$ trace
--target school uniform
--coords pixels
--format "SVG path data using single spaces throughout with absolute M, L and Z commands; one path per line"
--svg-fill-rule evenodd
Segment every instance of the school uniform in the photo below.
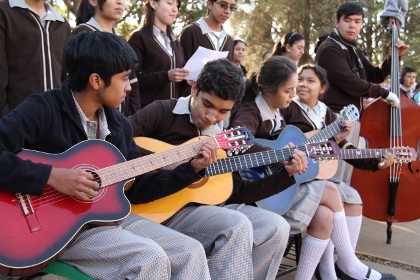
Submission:
M 359 66 L 359 62 L 355 60 L 348 47 L 334 39 L 330 35 L 320 46 L 317 51 L 315 60 L 317 64 L 325 69 L 328 75 L 329 88 L 324 94 L 323 102 L 332 110 L 337 113 L 344 107 L 350 104 L 354 105 L 361 111 L 363 107 L 363 98 L 376 98 L 380 97 L 385 98 L 388 96 L 388 90 L 382 88 L 379 83 L 383 82 L 390 73 L 391 67 L 391 57 L 387 56 L 380 66 L 373 66 L 363 54 L 360 48 L 356 48 L 356 50 L 362 66 Z
M 217 263 L 232 262 L 232 270 L 251 271 L 251 279 L 274 279 L 280 264 L 289 237 L 289 225 L 279 215 L 238 201 L 237 203 L 227 203 L 221 207 L 217 207 L 221 215 L 215 216 L 205 212 L 195 214 L 198 210 L 190 207 L 184 208 L 169 221 L 163 224 L 201 241 L 207 253 L 212 253 L 209 262 L 210 273 L 214 279 L 244 279 L 238 276 L 224 277 L 212 273 L 213 267 L 210 263 L 217 262 Z M 218 123 L 203 130 L 198 129 L 194 124 L 189 108 L 190 96 L 174 100 L 157 101 L 142 109 L 129 118 L 133 127 L 134 136 L 144 136 L 154 138 L 175 145 L 183 143 L 200 135 L 213 136 L 222 131 L 223 123 Z M 232 254 L 239 249 L 233 246 L 229 253 L 220 246 L 227 247 L 226 241 L 220 240 L 220 231 L 224 232 L 232 232 L 232 222 L 222 213 L 229 213 L 233 210 L 237 213 L 243 215 L 251 223 L 252 239 L 252 251 Z M 243 191 L 239 190 L 242 184 L 235 180 L 234 192 L 237 199 Z M 240 258 L 247 259 L 253 257 L 249 266 L 240 266 L 238 262 Z M 194 228 L 199 225 L 208 234 L 205 236 Z M 288 181 L 284 184 L 293 184 L 294 180 L 286 176 Z M 214 227 L 218 223 L 223 223 L 224 228 Z M 210 206 L 199 206 L 204 209 Z M 213 244 L 221 244 L 215 248 Z M 188 221 L 184 220 L 188 216 Z
M 130 214 L 119 226 L 101 226 L 81 231 L 58 259 L 76 267 L 84 273 L 96 279 L 210 279 L 206 258 L 203 248 L 199 242 L 185 235 L 139 216 Z M 70 83 L 66 81 L 60 89 L 51 90 L 44 93 L 31 95 L 14 110 L 0 120 L 0 165 L 7 168 L 0 168 L 0 186 L 4 191 L 19 192 L 34 195 L 42 195 L 52 169 L 50 165 L 19 160 L 15 153 L 24 148 L 50 153 L 61 153 L 84 140 L 96 138 L 96 126 L 87 120 L 74 98 L 70 87 Z M 137 177 L 130 189 L 125 192 L 127 197 L 136 203 L 150 202 L 178 191 L 200 178 L 189 163 L 185 163 L 173 171 L 163 171 L 145 174 Z M 116 146 L 127 161 L 141 156 L 131 136 L 131 126 L 127 119 L 117 110 L 104 106 L 99 111 L 99 138 Z
M 1 44 L 0 55 L 0 118 L 6 115 L 26 98 L 33 93 L 41 93 L 49 89 L 60 87 L 62 82 L 66 79 L 67 75 L 65 64 L 65 48 L 70 32 L 70 27 L 67 21 L 46 1 L 44 2 L 47 10 L 47 15 L 41 20 L 34 10 L 28 6 L 24 0 L 0 0 L 0 40 Z
M 174 37 L 170 40 L 165 32 L 161 32 L 161 30 L 154 25 L 152 34 L 148 29 L 144 27 L 132 34 L 128 41 L 130 45 L 137 55 L 138 61 L 136 72 L 141 94 L 141 107 L 144 107 L 156 100 L 162 100 L 180 97 L 182 90 L 188 87 L 186 81 L 178 82 L 173 82 L 169 80 L 168 71 L 177 68 L 183 68 L 185 61 L 181 47 Z
M 200 18 L 199 20 L 189 25 L 184 28 L 179 36 L 179 40 L 181 44 L 184 53 L 184 57 L 187 61 L 195 52 L 199 46 L 212 50 L 221 51 L 228 51 L 229 53 L 227 57 L 231 62 L 233 58 L 234 43 L 231 36 L 227 34 L 223 26 L 221 32 L 217 33 L 210 29 L 204 19 L 205 18 Z

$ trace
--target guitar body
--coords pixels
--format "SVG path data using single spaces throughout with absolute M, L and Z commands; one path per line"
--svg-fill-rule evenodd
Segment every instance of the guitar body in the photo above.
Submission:
M 327 180 L 333 177 L 336 173 L 338 169 L 338 160 L 334 159 L 330 159 L 332 160 L 320 161 L 318 165 L 319 167 L 319 172 L 316 177 L 316 179 L 323 180 Z M 321 131 L 319 130 L 315 130 L 304 133 L 304 134 L 308 139 L 317 134 Z
M 175 214 L 184 207 L 191 204 L 198 204 L 215 205 L 220 204 L 226 201 L 232 193 L 233 187 L 232 177 L 230 173 L 229 173 L 203 178 L 200 180 L 176 193 L 149 203 L 133 205 L 132 206 L 131 214 L 136 214 L 161 224 Z M 175 147 L 174 146 L 161 141 L 150 138 L 142 137 L 135 137 L 134 139 L 137 145 L 150 151 L 157 152 Z M 218 151 L 218 158 L 226 158 L 226 153 L 220 149 Z M 187 142 L 198 141 L 194 139 Z
M 293 201 L 300 183 L 311 181 L 317 177 L 319 170 L 319 165 L 317 161 L 308 158 L 308 169 L 303 175 L 295 174 L 294 176 L 296 183 L 285 190 L 279 193 L 257 202 L 256 203 L 259 207 L 276 213 L 281 215 L 287 212 L 293 204 Z M 281 132 L 277 139 L 275 140 L 255 139 L 256 142 L 262 145 L 267 146 L 273 149 L 280 149 L 286 147 L 290 141 L 296 146 L 305 142 L 307 138 L 299 128 L 288 124 Z M 245 171 L 241 171 L 242 178 L 248 180 L 255 180 L 266 176 L 265 168 L 261 167 L 257 167 Z
M 116 224 L 125 218 L 130 212 L 130 205 L 124 194 L 124 185 L 130 180 L 126 180 L 101 189 L 96 197 L 87 202 L 78 201 L 72 197 L 59 193 L 49 186 L 46 186 L 42 197 L 20 195 L 26 198 L 26 206 L 33 207 L 34 212 L 25 217 L 18 194 L 0 191 L 0 227 L 2 231 L 0 235 L 0 274 L 15 276 L 21 276 L 34 273 L 45 267 L 56 259 L 61 251 L 67 246 L 80 230 L 87 226 L 107 225 Z M 48 164 L 58 168 L 65 168 L 82 169 L 92 171 L 126 161 L 116 147 L 107 142 L 99 140 L 89 140 L 80 143 L 61 154 L 50 154 L 27 150 L 23 150 L 18 154 L 20 158 L 38 163 Z

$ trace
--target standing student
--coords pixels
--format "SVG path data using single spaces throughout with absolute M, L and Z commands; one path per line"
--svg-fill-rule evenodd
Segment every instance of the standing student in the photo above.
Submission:
M 117 109 L 130 87 L 129 78 L 130 71 L 135 67 L 136 55 L 128 44 L 122 38 L 107 32 L 84 32 L 70 37 L 66 50 L 66 61 L 69 77 L 60 88 L 47 91 L 41 94 L 33 94 L 7 115 L 0 119 L 0 187 L 4 191 L 34 195 L 43 195 L 46 184 L 59 192 L 84 201 L 97 195 L 98 183 L 93 180 L 93 175 L 83 169 L 67 169 L 21 159 L 15 154 L 24 148 L 52 154 L 61 153 L 85 140 L 92 139 L 100 139 L 114 145 L 126 160 L 131 160 L 142 156 L 132 138 L 132 129 L 128 120 Z M 76 267 L 84 273 L 95 279 L 210 279 L 205 253 L 200 243 L 193 239 L 168 228 L 136 215 L 128 215 L 119 226 L 101 226 L 82 230 L 63 252 L 58 259 Z M 137 203 L 149 202 L 171 194 L 187 186 L 201 177 L 204 168 L 216 160 L 216 146 L 206 143 L 201 149 L 200 154 L 189 162 L 182 164 L 172 171 L 162 171 L 138 176 L 129 190 L 125 191 L 127 197 Z M 250 246 L 247 229 L 235 228 L 234 231 L 243 236 L 244 243 L 238 242 L 237 246 Z M 89 153 L 86 153 L 86 162 L 89 163 Z
M 66 20 L 46 1 L 38 0 L 0 0 L 0 118 L 6 115 L 32 93 L 40 93 L 52 88 L 59 87 L 66 78 L 66 70 L 64 59 L 65 45 L 70 34 L 70 27 Z
M 125 0 L 81 0 L 76 15 L 76 27 L 71 33 L 76 34 L 84 31 L 89 32 L 99 31 L 113 33 L 111 34 L 116 34 L 114 27 L 121 18 L 125 10 Z M 130 73 L 130 79 L 131 91 L 127 92 L 124 102 L 120 105 L 120 111 L 126 116 L 133 114 L 141 107 L 138 81 L 134 71 Z
M 400 79 L 400 92 L 401 94 L 405 94 L 408 98 L 413 99 L 415 93 L 414 92 L 415 87 L 416 83 L 416 70 L 410 67 L 404 67 L 401 72 Z
M 388 101 L 392 106 L 399 107 L 399 100 L 395 93 L 383 88 L 379 85 L 390 73 L 391 69 L 391 57 L 388 55 L 380 66 L 375 66 L 370 63 L 363 54 L 361 49 L 357 45 L 356 40 L 361 30 L 363 23 L 364 14 L 362 6 L 356 2 L 351 1 L 343 3 L 339 6 L 336 12 L 335 27 L 328 37 L 319 47 L 316 53 L 316 62 L 327 71 L 329 87 L 325 94 L 324 103 L 337 114 L 344 107 L 352 103 L 361 110 L 363 106 L 363 98 L 376 98 L 381 97 Z M 406 53 L 408 46 L 402 41 L 398 41 L 396 45 L 400 57 Z
M 199 46 L 209 49 L 219 51 L 227 51 L 229 52 L 227 57 L 231 62 L 233 58 L 233 45 L 234 45 L 232 37 L 228 34 L 226 32 L 223 25 L 237 9 L 236 4 L 237 0 L 207 0 L 207 9 L 208 11 L 206 16 L 201 18 L 197 21 L 189 25 L 183 29 L 179 37 L 180 42 L 184 53 L 184 57 L 187 61 L 195 52 Z
M 342 277 L 347 276 L 356 279 L 396 279 L 391 275 L 385 275 L 373 270 L 362 263 L 357 259 L 351 244 L 342 202 L 339 191 L 333 182 L 322 180 L 314 180 L 300 185 L 291 207 L 284 216 L 291 226 L 291 230 L 301 231 L 307 228 L 307 234 L 304 239 L 296 276 L 296 279 L 310 279 L 330 239 L 333 243 L 339 255 L 338 265 L 342 273 Z M 233 118 L 231 126 L 246 126 L 258 138 L 269 139 L 277 136 L 286 123 L 279 109 L 285 109 L 292 103 L 295 96 L 298 82 L 297 66 L 286 57 L 274 56 L 264 62 L 254 81 L 258 84 L 254 87 L 258 90 L 255 100 L 243 104 Z M 344 121 L 342 130 L 334 136 L 337 143 L 342 142 L 351 130 L 351 125 L 350 121 Z M 247 152 L 257 152 L 271 149 L 255 143 Z M 387 154 L 382 161 L 389 166 L 391 158 Z
M 241 64 L 241 63 L 244 58 L 246 54 L 246 50 L 247 46 L 245 42 L 241 40 L 237 39 L 238 40 L 234 40 L 234 44 L 233 59 L 233 64 L 240 68 L 243 73 L 243 74 L 246 78 L 247 72 L 246 67 Z
M 241 71 L 225 58 L 208 62 L 204 67 L 198 77 L 197 81 L 193 81 L 191 95 L 177 100 L 156 101 L 139 111 L 129 118 L 133 127 L 133 135 L 155 138 L 173 145 L 181 144 L 200 135 L 206 135 L 213 136 L 217 133 L 222 131 L 222 121 L 236 102 L 240 101 L 244 93 L 245 84 Z M 253 275 L 253 279 L 274 279 L 278 270 L 288 240 L 289 226 L 281 216 L 253 206 L 242 204 L 248 201 L 225 204 L 221 211 L 229 209 L 245 214 L 252 223 L 253 233 L 253 250 L 246 256 L 244 255 L 240 258 L 247 258 L 252 256 L 252 262 L 250 266 L 236 267 L 239 269 Z M 209 263 L 214 262 L 216 258 L 224 262 L 230 262 L 233 267 L 237 266 L 237 259 L 231 259 L 225 252 L 221 252 L 215 244 L 219 243 L 220 234 L 214 228 L 213 219 L 225 219 L 222 217 L 201 217 L 206 221 L 208 233 L 207 240 L 203 244 L 210 257 Z M 271 178 L 284 188 L 293 184 L 293 175 L 300 166 L 300 158 L 296 156 L 299 161 L 289 166 L 281 172 L 277 172 Z M 166 225 L 170 227 L 195 238 L 199 235 L 190 228 L 184 226 L 176 221 L 170 220 Z M 234 186 L 234 193 L 246 193 L 251 197 L 260 192 L 256 189 L 247 189 L 243 186 L 244 182 L 238 180 Z M 236 276 L 227 277 L 219 277 L 210 270 L 213 279 L 240 279 Z M 191 209 L 181 210 L 180 216 L 190 216 Z M 226 228 L 230 227 L 226 220 Z M 299 154 L 306 160 L 304 154 Z
M 289 32 L 283 36 L 280 41 L 275 44 L 273 48 L 272 55 L 279 55 L 284 56 L 292 61 L 298 66 L 300 59 L 304 53 L 305 44 L 305 40 L 303 36 L 299 33 L 295 32 Z
M 141 90 L 141 103 L 143 108 L 155 100 L 159 100 L 177 98 L 181 96 L 181 91 L 188 86 L 184 78 L 189 74 L 188 70 L 182 68 L 185 63 L 184 56 L 180 44 L 176 40 L 171 27 L 176 18 L 181 2 L 177 0 L 170 1 L 164 0 L 147 0 L 145 4 L 145 15 L 142 27 L 131 35 L 128 41 L 136 53 L 139 61 L 136 72 Z

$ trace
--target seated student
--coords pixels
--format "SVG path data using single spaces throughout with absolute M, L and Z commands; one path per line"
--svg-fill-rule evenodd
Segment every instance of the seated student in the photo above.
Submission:
M 298 68 L 298 78 L 297 95 L 287 108 L 279 110 L 284 119 L 285 123 L 297 126 L 304 133 L 325 128 L 328 125 L 335 121 L 337 117 L 335 113 L 320 101 L 328 87 L 327 75 L 325 70 L 322 67 L 311 64 L 305 64 Z M 357 191 L 350 186 L 336 178 L 332 178 L 329 180 L 335 183 L 340 193 L 344 206 L 351 244 L 355 250 L 362 222 L 362 201 L 360 196 Z M 317 279 L 329 279 L 337 277 L 334 267 L 333 245 L 330 241 L 321 259 L 319 269 L 316 275 Z M 347 160 L 347 162 L 360 169 L 374 171 L 387 168 L 393 161 L 393 154 L 386 152 L 383 160 L 371 159 Z M 339 143 L 343 149 L 352 149 L 356 148 L 345 140 Z
M 245 83 L 240 69 L 224 58 L 208 62 L 204 67 L 198 77 L 197 81 L 193 81 L 191 95 L 183 98 L 161 101 L 156 101 L 139 111 L 129 118 L 133 126 L 133 135 L 151 137 L 175 145 L 181 144 L 200 135 L 206 135 L 213 136 L 217 133 L 223 131 L 222 122 L 235 103 L 241 99 L 244 93 Z M 252 256 L 253 266 L 244 266 L 238 269 L 245 271 L 253 272 L 254 279 L 274 279 L 278 269 L 288 240 L 289 226 L 281 216 L 259 208 L 242 204 L 226 204 L 220 209 L 233 209 L 246 215 L 251 221 L 253 228 L 253 245 Z M 293 177 L 289 177 L 289 173 L 293 176 L 298 162 L 284 170 L 273 175 L 273 179 L 285 188 L 294 183 Z M 215 256 L 229 262 L 229 257 L 221 255 L 217 247 L 212 248 L 218 241 L 218 234 L 213 230 L 214 235 L 209 237 L 208 242 L 203 244 L 207 252 L 211 253 L 210 263 Z M 173 221 L 165 224 L 192 237 L 197 238 L 198 233 L 191 232 L 188 228 L 172 227 Z M 239 193 L 246 190 L 235 184 L 234 189 Z M 208 225 L 210 233 L 213 226 L 209 221 Z M 300 155 L 306 159 L 302 152 Z M 185 215 L 181 210 L 181 215 Z
M 342 277 L 349 276 L 345 279 L 396 279 L 391 275 L 385 275 L 371 269 L 359 261 L 354 253 L 348 232 L 346 219 L 340 194 L 335 184 L 329 181 L 321 180 L 314 180 L 300 185 L 292 206 L 284 216 L 291 226 L 291 229 L 301 231 L 307 228 L 307 234 L 304 239 L 297 272 L 296 279 L 311 279 L 317 265 L 330 239 L 338 252 L 339 258 L 337 263 L 342 272 Z M 258 138 L 268 139 L 276 136 L 285 125 L 285 120 L 279 109 L 285 109 L 292 103 L 295 96 L 298 83 L 297 66 L 287 58 L 279 56 L 273 56 L 264 62 L 253 81 L 256 85 L 250 87 L 258 90 L 254 101 L 248 102 L 241 106 L 231 122 L 231 126 L 246 126 Z M 350 121 L 344 121 L 340 132 L 334 136 L 338 144 L 346 138 L 351 129 Z M 271 149 L 255 143 L 247 152 L 257 152 Z M 386 155 L 382 162 L 389 164 L 390 158 Z
M 132 138 L 131 124 L 117 109 L 130 89 L 129 76 L 136 63 L 136 55 L 129 45 L 121 38 L 108 32 L 83 32 L 74 36 L 69 40 L 66 50 L 66 58 L 69 80 L 64 82 L 61 88 L 48 91 L 42 94 L 33 94 L 7 115 L 0 120 L 0 188 L 4 191 L 34 195 L 42 195 L 47 184 L 58 191 L 84 201 L 96 195 L 99 184 L 93 180 L 92 174 L 80 169 L 56 168 L 50 165 L 22 160 L 15 154 L 23 148 L 49 153 L 61 153 L 84 140 L 91 139 L 100 139 L 111 143 L 116 146 L 124 157 L 129 160 L 142 157 Z M 94 279 L 210 279 L 206 255 L 202 245 L 194 239 L 161 225 L 136 215 L 130 215 L 118 226 L 101 226 L 81 231 L 58 259 L 73 265 Z M 189 162 L 180 165 L 172 171 L 167 170 L 138 176 L 126 194 L 135 203 L 149 202 L 177 192 L 202 177 L 204 168 L 215 161 L 217 156 L 216 147 L 209 142 L 202 146 L 200 154 Z M 252 249 L 252 234 L 249 223 L 244 215 L 227 209 L 222 213 L 215 211 L 215 216 L 221 220 L 232 221 L 231 226 L 215 245 L 223 254 L 235 258 L 235 265 L 242 267 L 252 266 L 250 258 L 246 257 Z M 212 269 L 223 275 L 233 264 L 228 262 Z M 219 228 L 221 223 L 217 219 L 213 224 L 215 228 Z M 242 279 L 249 279 L 252 277 L 241 272 Z M 192 207 L 198 212 L 209 212 L 197 207 Z M 217 207 L 204 207 L 210 210 Z M 207 233 L 196 228 L 197 232 Z M 226 242 L 231 247 L 225 248 Z

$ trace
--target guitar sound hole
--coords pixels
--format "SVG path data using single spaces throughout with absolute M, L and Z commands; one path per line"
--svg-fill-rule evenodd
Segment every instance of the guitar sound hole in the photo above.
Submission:
M 188 186 L 188 188 L 190 188 L 194 189 L 199 188 L 206 184 L 208 180 L 208 178 L 203 178 L 199 180 Z
M 89 172 L 92 174 L 94 178 L 93 181 L 97 182 L 99 185 L 100 188 L 102 184 L 100 176 L 95 172 L 93 171 Z

